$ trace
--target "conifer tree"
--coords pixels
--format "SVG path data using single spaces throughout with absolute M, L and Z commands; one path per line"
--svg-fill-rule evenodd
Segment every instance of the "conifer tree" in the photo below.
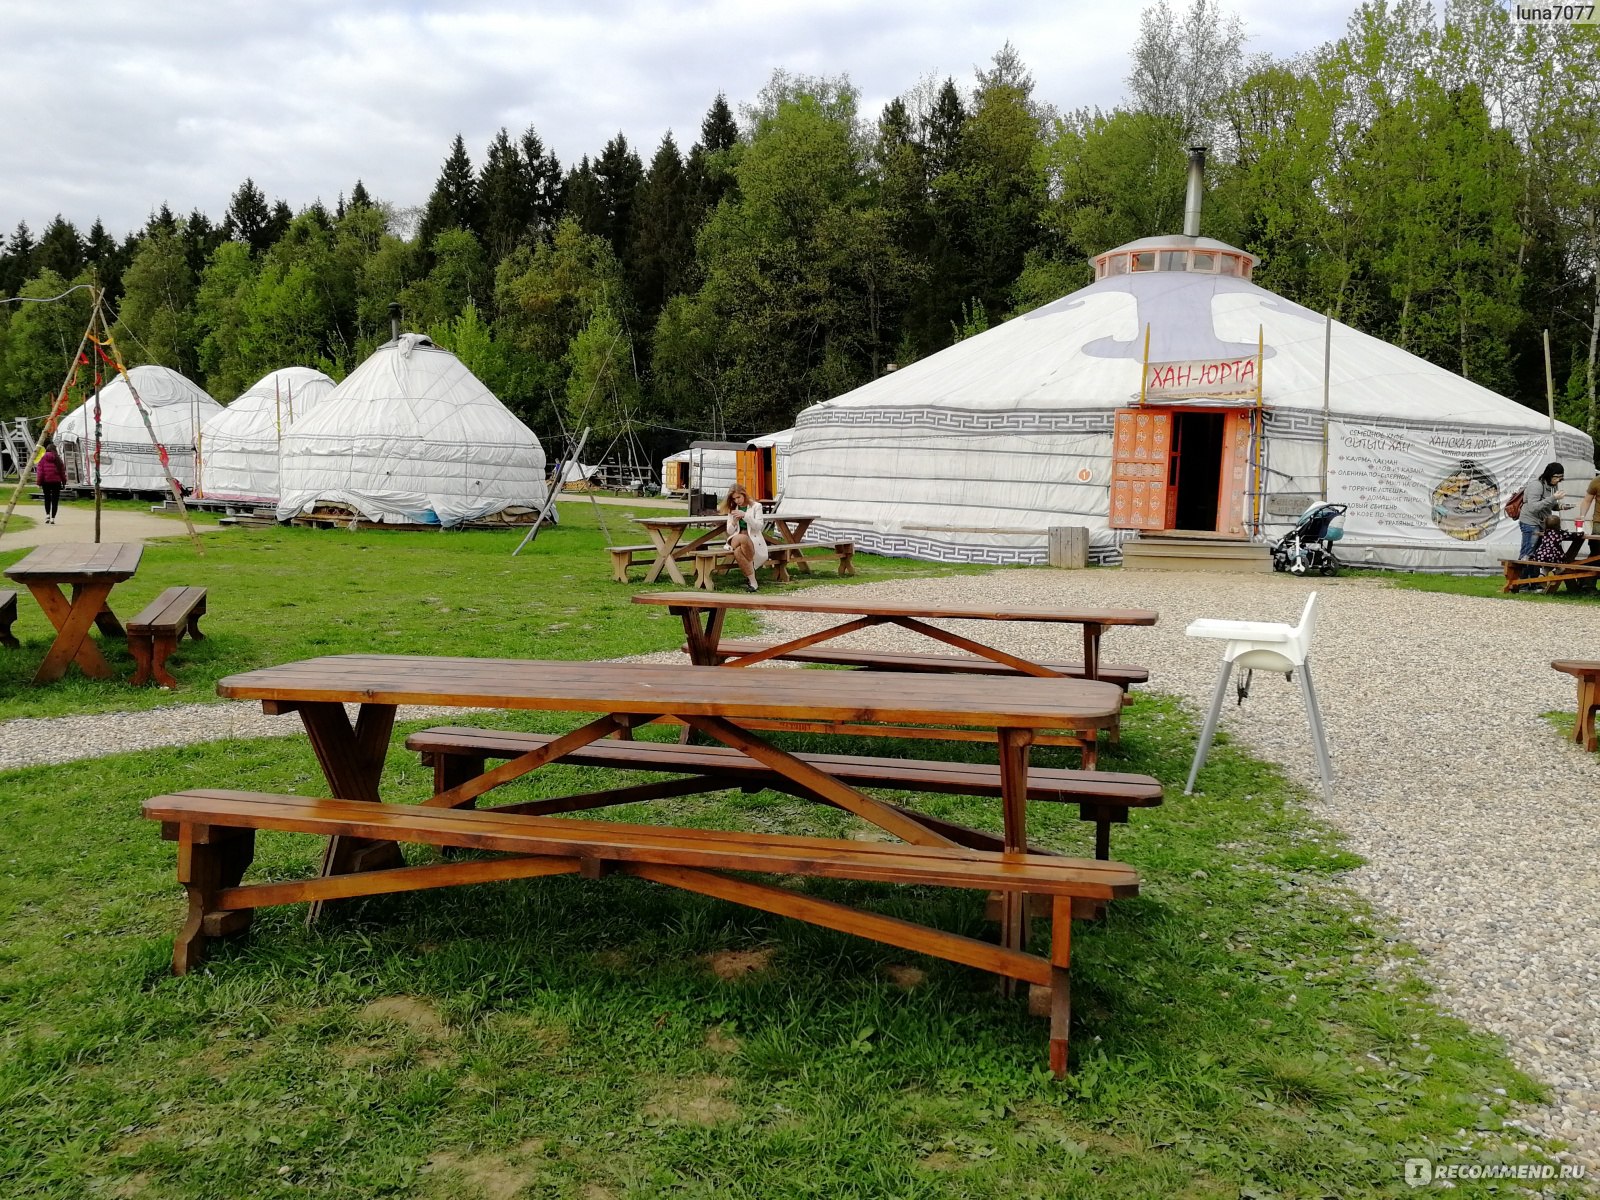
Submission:
M 614 251 L 625 264 L 637 193 L 644 180 L 644 168 L 637 154 L 632 151 L 625 137 L 620 131 L 606 146 L 594 165 L 594 173 L 599 185 L 600 196 L 605 215 L 602 233 L 611 244 Z
M 522 165 L 529 181 L 531 200 L 532 224 L 539 236 L 547 240 L 552 236 L 554 229 L 562 214 L 562 174 L 559 161 L 553 152 L 547 152 L 535 128 L 531 124 L 520 139 Z
M 458 134 L 444 163 L 441 174 L 425 207 L 417 233 L 417 243 L 425 253 L 430 251 L 435 237 L 446 228 L 462 228 L 477 234 L 481 228 L 480 202 L 477 179 L 462 137 Z
M 561 190 L 561 209 L 563 216 L 573 219 L 583 234 L 591 236 L 605 236 L 608 215 L 600 183 L 588 158 L 584 156 L 566 175 Z
M 20 293 L 23 285 L 32 275 L 32 259 L 34 248 L 34 240 L 26 221 L 19 221 L 15 230 L 6 241 L 5 253 L 0 255 L 0 297 L 16 296 Z
M 348 210 L 353 210 L 373 207 L 373 200 L 363 183 L 359 178 L 351 190 L 348 206 Z
M 647 330 L 668 297 L 684 289 L 691 270 L 694 252 L 691 197 L 688 178 L 671 131 L 666 132 L 654 157 L 647 178 L 637 197 L 628 260 L 636 306 Z
M 272 215 L 264 194 L 251 178 L 247 177 L 234 193 L 224 218 L 222 229 L 227 240 L 237 240 L 245 242 L 254 254 L 263 254 L 274 239 L 268 233 Z
M 481 240 L 491 269 L 522 240 L 531 234 L 533 227 L 533 182 L 517 147 L 512 142 L 505 128 L 501 128 L 490 142 L 478 182 L 478 190 L 481 203 L 483 231 Z
M 68 280 L 76 277 L 84 265 L 84 253 L 82 241 L 74 225 L 58 213 L 46 227 L 32 256 L 33 273 L 51 270 Z

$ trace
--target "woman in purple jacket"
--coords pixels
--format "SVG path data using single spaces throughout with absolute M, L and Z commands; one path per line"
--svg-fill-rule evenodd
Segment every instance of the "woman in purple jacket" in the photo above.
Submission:
M 60 494 L 67 477 L 64 462 L 54 447 L 53 441 L 47 439 L 44 444 L 44 450 L 35 467 L 36 480 L 43 493 L 47 524 L 56 523 Z

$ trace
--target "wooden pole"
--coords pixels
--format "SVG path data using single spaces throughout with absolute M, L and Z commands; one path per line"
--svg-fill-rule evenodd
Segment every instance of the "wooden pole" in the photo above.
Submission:
M 1151 331 L 1150 326 L 1147 322 L 1145 333 L 1139 397 L 1139 408 L 1143 407 L 1146 399 Z
M 145 425 L 147 434 L 160 457 L 166 452 L 157 439 L 148 413 L 127 370 L 120 349 L 107 328 L 102 313 L 100 321 L 100 329 L 106 345 L 110 347 L 116 369 L 126 384 Z M 204 551 L 184 500 L 181 485 L 172 472 L 170 466 L 163 458 L 162 466 L 170 490 L 178 507 L 197 554 L 203 557 Z
M 1263 500 L 1261 488 L 1265 434 L 1263 374 L 1264 360 L 1264 326 L 1258 325 L 1258 350 L 1255 421 L 1256 429 L 1256 441 L 1254 458 L 1253 501 L 1253 535 L 1260 535 Z
M 1324 503 L 1328 501 L 1328 473 L 1330 426 L 1331 358 L 1331 337 L 1332 319 L 1330 310 L 1325 311 L 1325 345 L 1323 391 L 1323 432 L 1321 458 L 1321 498 Z M 1260 383 L 1258 370 L 1258 388 Z
M 32 463 L 19 465 L 19 478 L 4 512 L 0 517 L 0 535 L 3 535 L 25 485 L 29 469 L 36 464 L 42 453 L 46 439 L 52 439 L 65 409 L 70 388 L 77 375 L 78 362 L 88 343 L 100 310 L 101 293 L 93 291 L 94 301 L 89 322 L 77 348 L 70 361 L 66 376 L 57 394 L 42 430 Z
M 1554 396 L 1552 363 L 1549 332 L 1547 328 L 1543 332 L 1543 340 L 1544 362 L 1547 390 L 1547 405 L 1549 417 L 1553 456 L 1556 431 L 1555 401 Z

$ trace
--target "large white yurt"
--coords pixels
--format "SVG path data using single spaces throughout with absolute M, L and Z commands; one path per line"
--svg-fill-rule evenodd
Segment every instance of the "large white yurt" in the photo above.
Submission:
M 536 437 L 453 355 L 422 335 L 406 334 L 381 346 L 285 435 L 280 456 L 278 519 L 286 520 L 315 511 L 343 513 L 372 523 L 457 525 L 502 516 L 525 517 L 542 505 L 546 497 L 545 455 Z
M 166 451 L 173 476 L 186 488 L 194 488 L 196 472 L 196 448 L 199 430 L 222 408 L 211 396 L 178 372 L 154 364 L 133 367 L 127 372 L 149 416 L 155 438 Z M 100 390 L 100 484 L 107 490 L 142 492 L 169 491 L 166 475 L 127 382 L 119 375 Z M 56 434 L 71 482 L 86 486 L 94 484 L 94 454 L 96 438 L 93 396 L 61 420 Z
M 818 514 L 809 536 L 826 541 L 852 539 L 865 551 L 936 560 L 1002 563 L 1045 562 L 1050 526 L 1087 526 L 1092 561 L 1115 562 L 1128 538 L 1184 532 L 1247 541 L 1283 535 L 1309 503 L 1322 498 L 1349 506 L 1338 556 L 1350 565 L 1453 571 L 1498 570 L 1497 558 L 1517 552 L 1517 527 L 1503 512 L 1504 503 L 1550 460 L 1564 461 L 1574 497 L 1592 472 L 1593 446 L 1588 435 L 1371 336 L 1309 310 L 1252 283 L 1253 255 L 1193 234 L 1137 240 L 1097 256 L 1092 285 L 799 414 L 793 438 L 782 508 Z
M 281 439 L 299 419 L 305 417 L 336 385 L 325 373 L 308 367 L 287 367 L 269 373 L 205 423 L 202 430 L 199 493 L 204 499 L 273 504 L 278 500 L 278 461 Z

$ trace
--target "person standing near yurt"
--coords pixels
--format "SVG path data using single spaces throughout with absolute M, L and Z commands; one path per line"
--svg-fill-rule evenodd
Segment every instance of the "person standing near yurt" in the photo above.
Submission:
M 1564 464 L 1551 461 L 1538 477 L 1528 483 L 1523 490 L 1523 504 L 1518 518 L 1521 535 L 1521 545 L 1518 558 L 1529 559 L 1538 542 L 1548 516 L 1567 506 L 1563 503 L 1564 495 L 1559 486 L 1565 474 Z
M 46 524 L 56 524 L 60 494 L 67 477 L 64 462 L 55 448 L 53 440 L 47 439 L 43 445 L 43 452 L 35 467 L 35 478 L 42 491 Z

